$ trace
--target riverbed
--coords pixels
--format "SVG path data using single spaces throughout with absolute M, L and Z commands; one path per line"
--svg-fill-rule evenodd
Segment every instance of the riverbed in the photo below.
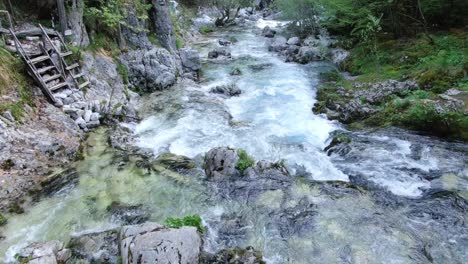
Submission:
M 467 165 L 468 147 L 462 143 L 444 141 L 394 128 L 355 132 L 346 131 L 342 125 L 312 113 L 321 73 L 335 68 L 328 62 L 316 62 L 306 65 L 289 63 L 267 50 L 268 39 L 258 36 L 263 23 L 216 32 L 202 38 L 195 46 L 204 59 L 222 37 L 235 42 L 229 47 L 233 59 L 204 60 L 202 83 L 183 83 L 169 90 L 148 96 L 142 104 L 143 122 L 128 125 L 137 137 L 136 146 L 157 156 L 166 152 L 193 158 L 200 167 L 205 153 L 213 148 L 225 146 L 245 150 L 256 160 L 283 161 L 292 177 L 284 189 L 262 191 L 257 199 L 220 195 L 221 191 L 206 181 L 203 170 L 199 169 L 188 175 L 171 172 L 155 172 L 141 167 L 141 157 L 126 155 L 107 146 L 108 130 L 102 129 L 92 132 L 85 144 L 84 159 L 73 166 L 79 176 L 78 182 L 36 202 L 24 214 L 12 216 L 1 232 L 6 238 L 0 244 L 0 253 L 6 262 L 13 261 L 17 250 L 31 242 L 58 239 L 64 241 L 87 230 L 100 230 L 123 224 L 120 219 L 115 219 L 107 208 L 114 202 L 130 205 L 138 205 L 149 214 L 148 220 L 162 223 L 166 218 L 199 214 L 207 227 L 203 249 L 212 253 L 226 247 L 250 245 L 263 252 L 265 260 L 270 263 L 464 263 L 468 257 L 468 170 Z M 330 134 L 340 129 L 351 138 L 351 143 L 338 147 L 330 154 L 323 150 L 331 141 Z M 214 86 L 236 84 L 243 92 L 237 97 L 227 97 L 209 92 Z M 238 68 L 243 74 L 234 76 L 229 73 Z

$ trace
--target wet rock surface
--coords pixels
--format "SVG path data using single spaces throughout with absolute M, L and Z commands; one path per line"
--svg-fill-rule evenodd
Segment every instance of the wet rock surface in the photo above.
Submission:
M 87 233 L 72 237 L 67 247 L 70 249 L 73 261 L 80 263 L 80 262 L 89 263 L 118 263 L 119 255 L 119 248 L 118 244 L 119 240 L 119 229 L 116 229 Z
M 227 85 L 217 86 L 211 89 L 210 93 L 221 94 L 229 97 L 236 96 L 240 95 L 242 92 L 240 88 L 235 84 L 229 84 Z
M 175 60 L 173 55 L 166 50 L 161 48 L 153 48 L 149 50 L 133 50 L 126 53 L 120 57 L 121 62 L 127 67 L 129 75 L 129 84 L 136 90 L 143 92 L 153 92 L 159 90 L 165 89 L 175 84 L 178 70 L 177 61 Z
M 409 81 L 401 82 L 393 80 L 389 80 L 381 83 L 372 84 L 369 88 L 357 90 L 356 91 L 348 90 L 342 87 L 338 88 L 336 92 L 339 96 L 338 98 L 328 100 L 322 104 L 317 104 L 313 107 L 315 112 L 324 113 L 331 119 L 336 119 L 344 123 L 351 123 L 355 121 L 362 120 L 380 111 L 379 105 L 387 100 L 392 96 L 397 96 L 405 94 L 418 89 L 418 85 L 413 81 Z M 319 99 L 321 92 L 327 92 L 319 90 Z M 362 84 L 355 84 L 355 86 L 362 86 Z

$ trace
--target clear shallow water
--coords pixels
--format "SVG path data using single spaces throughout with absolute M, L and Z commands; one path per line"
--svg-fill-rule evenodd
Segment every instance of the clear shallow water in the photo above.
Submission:
M 154 153 L 170 152 L 195 157 L 214 147 L 229 146 L 245 149 L 257 159 L 277 160 L 286 159 L 289 165 L 300 164 L 311 174 L 294 180 L 290 186 L 282 190 L 266 191 L 253 201 L 218 196 L 216 188 L 205 181 L 202 172 L 196 175 L 185 176 L 167 171 L 159 173 L 141 168 L 139 157 L 126 157 L 106 146 L 106 134 L 103 129 L 91 135 L 85 150 L 86 158 L 76 164 L 80 183 L 35 204 L 22 215 L 10 216 L 8 225 L 1 228 L 0 233 L 7 238 L 0 243 L 0 255 L 5 256 L 4 261 L 11 261 L 18 248 L 31 242 L 58 239 L 65 241 L 72 235 L 91 229 L 103 229 L 121 224 L 112 219 L 107 207 L 113 202 L 142 206 L 149 213 L 151 221 L 162 222 L 168 217 L 200 214 L 208 228 L 205 239 L 205 250 L 213 252 L 227 246 L 252 246 L 263 251 L 268 263 L 427 263 L 431 257 L 434 263 L 463 263 L 468 257 L 467 200 L 468 180 L 466 165 L 467 148 L 464 144 L 447 143 L 398 130 L 352 133 L 353 140 L 348 150 L 328 156 L 321 150 L 328 144 L 328 134 L 341 126 L 311 113 L 319 72 L 332 66 L 325 63 L 318 63 L 306 66 L 284 63 L 266 50 L 264 39 L 255 36 L 249 29 L 215 34 L 198 46 L 205 56 L 220 36 L 234 36 L 240 40 L 232 49 L 234 60 L 226 64 L 206 62 L 204 69 L 205 82 L 201 85 L 182 85 L 172 90 L 149 97 L 145 103 L 145 120 L 136 126 L 140 146 L 151 149 Z M 208 93 L 212 86 L 235 81 L 244 92 L 240 97 L 226 98 Z M 366 190 L 335 183 L 318 183 L 310 180 L 363 180 L 363 187 L 370 183 L 391 192 Z M 248 66 L 271 62 L 272 66 L 262 71 L 255 72 Z M 244 73 L 241 77 L 230 77 L 229 70 L 238 65 Z M 456 192 L 448 195 L 424 195 L 430 189 Z

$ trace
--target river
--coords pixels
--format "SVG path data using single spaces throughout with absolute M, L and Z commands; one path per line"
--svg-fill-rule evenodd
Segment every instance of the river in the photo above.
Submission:
M 141 206 L 148 212 L 150 221 L 161 222 L 168 217 L 180 217 L 191 214 L 199 214 L 208 228 L 204 245 L 206 251 L 214 252 L 224 247 L 251 245 L 262 251 L 268 263 L 428 263 L 464 263 L 468 258 L 468 170 L 467 166 L 468 148 L 465 144 L 443 141 L 394 128 L 357 132 L 346 131 L 342 125 L 312 113 L 320 74 L 335 67 L 327 62 L 317 62 L 306 65 L 289 63 L 267 50 L 268 40 L 259 36 L 258 31 L 268 22 L 262 21 L 255 26 L 232 28 L 226 31 L 218 31 L 202 38 L 195 46 L 205 59 L 220 38 L 236 38 L 231 48 L 233 60 L 204 61 L 203 80 L 200 84 L 181 84 L 167 91 L 159 92 L 144 99 L 142 108 L 143 122 L 130 125 L 138 139 L 137 146 L 156 155 L 169 152 L 190 157 L 199 162 L 208 150 L 222 146 L 244 149 L 257 160 L 284 161 L 293 178 L 285 189 L 265 191 L 254 201 L 239 197 L 220 195 L 202 174 L 186 175 L 148 171 L 138 165 L 141 157 L 127 157 L 106 145 L 107 130 L 100 129 L 92 133 L 85 145 L 85 158 L 74 165 L 79 177 L 79 182 L 37 202 L 23 214 L 12 216 L 1 232 L 6 238 L 0 244 L 0 252 L 6 262 L 13 261 L 16 251 L 30 242 L 58 239 L 63 241 L 86 230 L 100 230 L 121 224 L 106 210 L 112 202 Z M 323 150 L 330 141 L 330 133 L 342 129 L 352 140 L 350 144 L 338 146 L 330 156 Z M 209 92 L 213 87 L 232 83 L 243 89 L 240 96 L 228 98 Z M 235 67 L 243 71 L 241 76 L 229 75 Z

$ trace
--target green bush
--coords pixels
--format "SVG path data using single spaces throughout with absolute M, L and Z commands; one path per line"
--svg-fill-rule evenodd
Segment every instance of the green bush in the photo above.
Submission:
M 244 171 L 255 164 L 255 160 L 249 156 L 245 150 L 239 149 L 237 152 L 239 159 L 236 165 L 236 169 L 240 170 L 242 172 Z
M 128 84 L 129 82 L 129 75 L 127 67 L 123 64 L 121 63 L 117 63 L 117 71 L 122 78 L 124 84 Z
M 165 220 L 165 224 L 167 227 L 174 228 L 179 228 L 183 226 L 191 226 L 196 227 L 199 232 L 203 234 L 205 231 L 204 225 L 203 227 L 201 216 L 197 215 L 188 215 L 190 216 L 186 216 L 183 218 L 168 218 Z

